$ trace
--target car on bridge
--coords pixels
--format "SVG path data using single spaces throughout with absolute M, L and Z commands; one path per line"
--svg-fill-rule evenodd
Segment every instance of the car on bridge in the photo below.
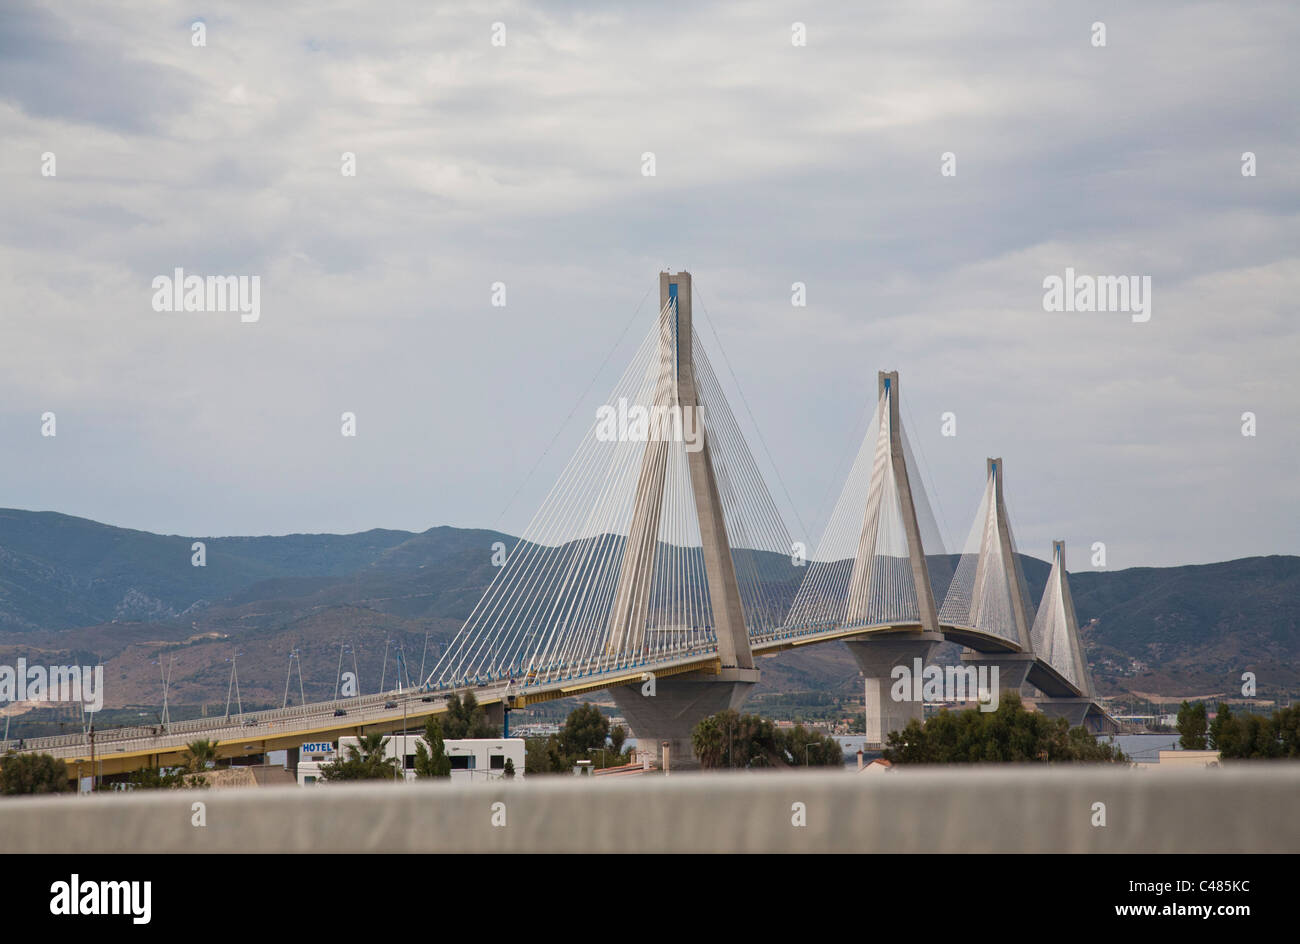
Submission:
M 384 709 L 394 709 L 398 707 L 397 702 L 392 700 L 384 702 Z
M 339 708 L 334 711 L 334 717 L 339 717 L 348 715 L 346 709 Z

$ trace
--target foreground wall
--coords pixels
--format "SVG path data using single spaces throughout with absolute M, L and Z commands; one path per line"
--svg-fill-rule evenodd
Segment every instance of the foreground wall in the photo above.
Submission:
M 1213 769 L 1138 772 L 1125 768 L 1017 768 L 896 771 L 871 778 L 851 771 L 674 775 L 622 778 L 536 778 L 526 783 L 333 785 L 312 790 L 170 791 L 88 797 L 0 798 L 0 843 L 7 852 L 487 852 L 597 851 L 800 852 L 1300 852 L 1300 765 L 1278 762 Z M 206 826 L 194 826 L 196 802 L 203 803 Z

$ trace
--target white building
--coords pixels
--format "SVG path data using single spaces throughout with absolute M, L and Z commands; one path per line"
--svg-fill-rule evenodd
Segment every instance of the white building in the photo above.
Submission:
M 503 777 L 507 759 L 511 762 L 517 778 L 523 779 L 525 772 L 525 741 L 521 738 L 499 738 L 495 739 L 445 739 L 444 746 L 451 763 L 451 780 L 456 781 L 488 781 Z M 297 776 L 299 786 L 312 785 L 325 782 L 320 772 L 324 765 L 348 756 L 347 747 L 358 747 L 359 739 L 354 736 L 343 736 L 336 745 L 332 742 L 305 743 L 300 748 Z M 386 735 L 385 757 L 391 759 L 401 756 L 405 780 L 417 780 L 415 770 L 416 746 L 423 740 L 421 735 Z

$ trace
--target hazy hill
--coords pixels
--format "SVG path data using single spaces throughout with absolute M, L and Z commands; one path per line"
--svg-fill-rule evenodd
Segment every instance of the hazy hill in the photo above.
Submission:
M 429 668 L 493 578 L 492 544 L 500 540 L 510 549 L 516 539 L 496 532 L 438 527 L 422 533 L 374 530 L 358 534 L 227 538 L 160 536 L 53 513 L 0 510 L 0 660 L 74 652 L 106 661 L 111 705 L 159 702 L 161 654 L 176 658 L 171 697 L 175 703 L 225 703 L 231 655 L 238 651 L 243 698 L 280 704 L 284 697 L 288 652 L 300 650 L 307 698 L 332 696 L 341 641 L 353 646 L 365 691 L 392 680 L 399 646 L 412 677 L 423 659 Z M 1102 689 L 1178 693 L 1237 690 L 1241 671 L 1256 671 L 1263 689 L 1300 691 L 1300 557 L 1247 558 L 1210 565 L 1075 573 L 1070 578 L 1088 656 Z M 845 646 L 825 645 L 763 661 L 764 689 L 857 691 L 857 670 Z M 1022 559 L 1033 598 L 1040 596 L 1049 568 L 1042 560 Z M 207 543 L 207 567 L 192 567 L 191 546 L 196 539 Z M 289 688 L 297 701 L 296 673 Z
M 436 528 L 422 534 L 376 529 L 352 535 L 300 534 L 271 537 L 194 537 L 156 534 L 111 526 L 57 513 L 0 509 L 0 632 L 64 629 L 118 620 L 164 621 L 217 601 L 258 599 L 296 593 L 305 587 L 338 585 L 338 579 L 372 568 L 394 574 L 436 565 L 455 572 L 476 553 L 487 554 L 493 540 L 514 540 L 494 532 Z M 206 567 L 190 564 L 195 540 L 206 545 Z

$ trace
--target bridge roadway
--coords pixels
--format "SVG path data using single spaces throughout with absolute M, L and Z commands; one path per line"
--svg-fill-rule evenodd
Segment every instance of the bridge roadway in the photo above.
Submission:
M 569 674 L 537 679 L 525 684 L 520 678 L 491 680 L 482 684 L 380 693 L 216 718 L 197 718 L 162 726 L 136 726 L 95 731 L 94 773 L 105 777 L 144 768 L 180 765 L 187 752 L 186 745 L 198 739 L 218 740 L 218 758 L 248 757 L 298 747 L 304 743 L 370 733 L 389 733 L 423 725 L 424 718 L 446 712 L 449 696 L 473 691 L 478 703 L 499 719 L 504 708 L 518 708 L 618 686 L 641 683 L 648 672 L 659 678 L 691 672 L 719 673 L 723 667 L 715 649 L 670 654 L 640 663 L 601 664 L 603 660 L 587 665 L 569 667 Z M 922 630 L 919 623 L 837 627 L 789 627 L 751 638 L 751 650 L 755 656 L 771 656 L 788 649 L 864 636 L 905 634 Z M 74 778 L 92 776 L 91 745 L 86 735 L 79 733 L 23 740 L 21 753 L 46 753 L 65 761 Z M 1008 641 L 970 627 L 940 625 L 945 637 L 985 652 L 1017 651 Z M 1036 673 L 1052 683 L 1064 682 L 1057 673 L 1036 659 Z M 18 741 L 0 742 L 0 752 L 18 748 Z

